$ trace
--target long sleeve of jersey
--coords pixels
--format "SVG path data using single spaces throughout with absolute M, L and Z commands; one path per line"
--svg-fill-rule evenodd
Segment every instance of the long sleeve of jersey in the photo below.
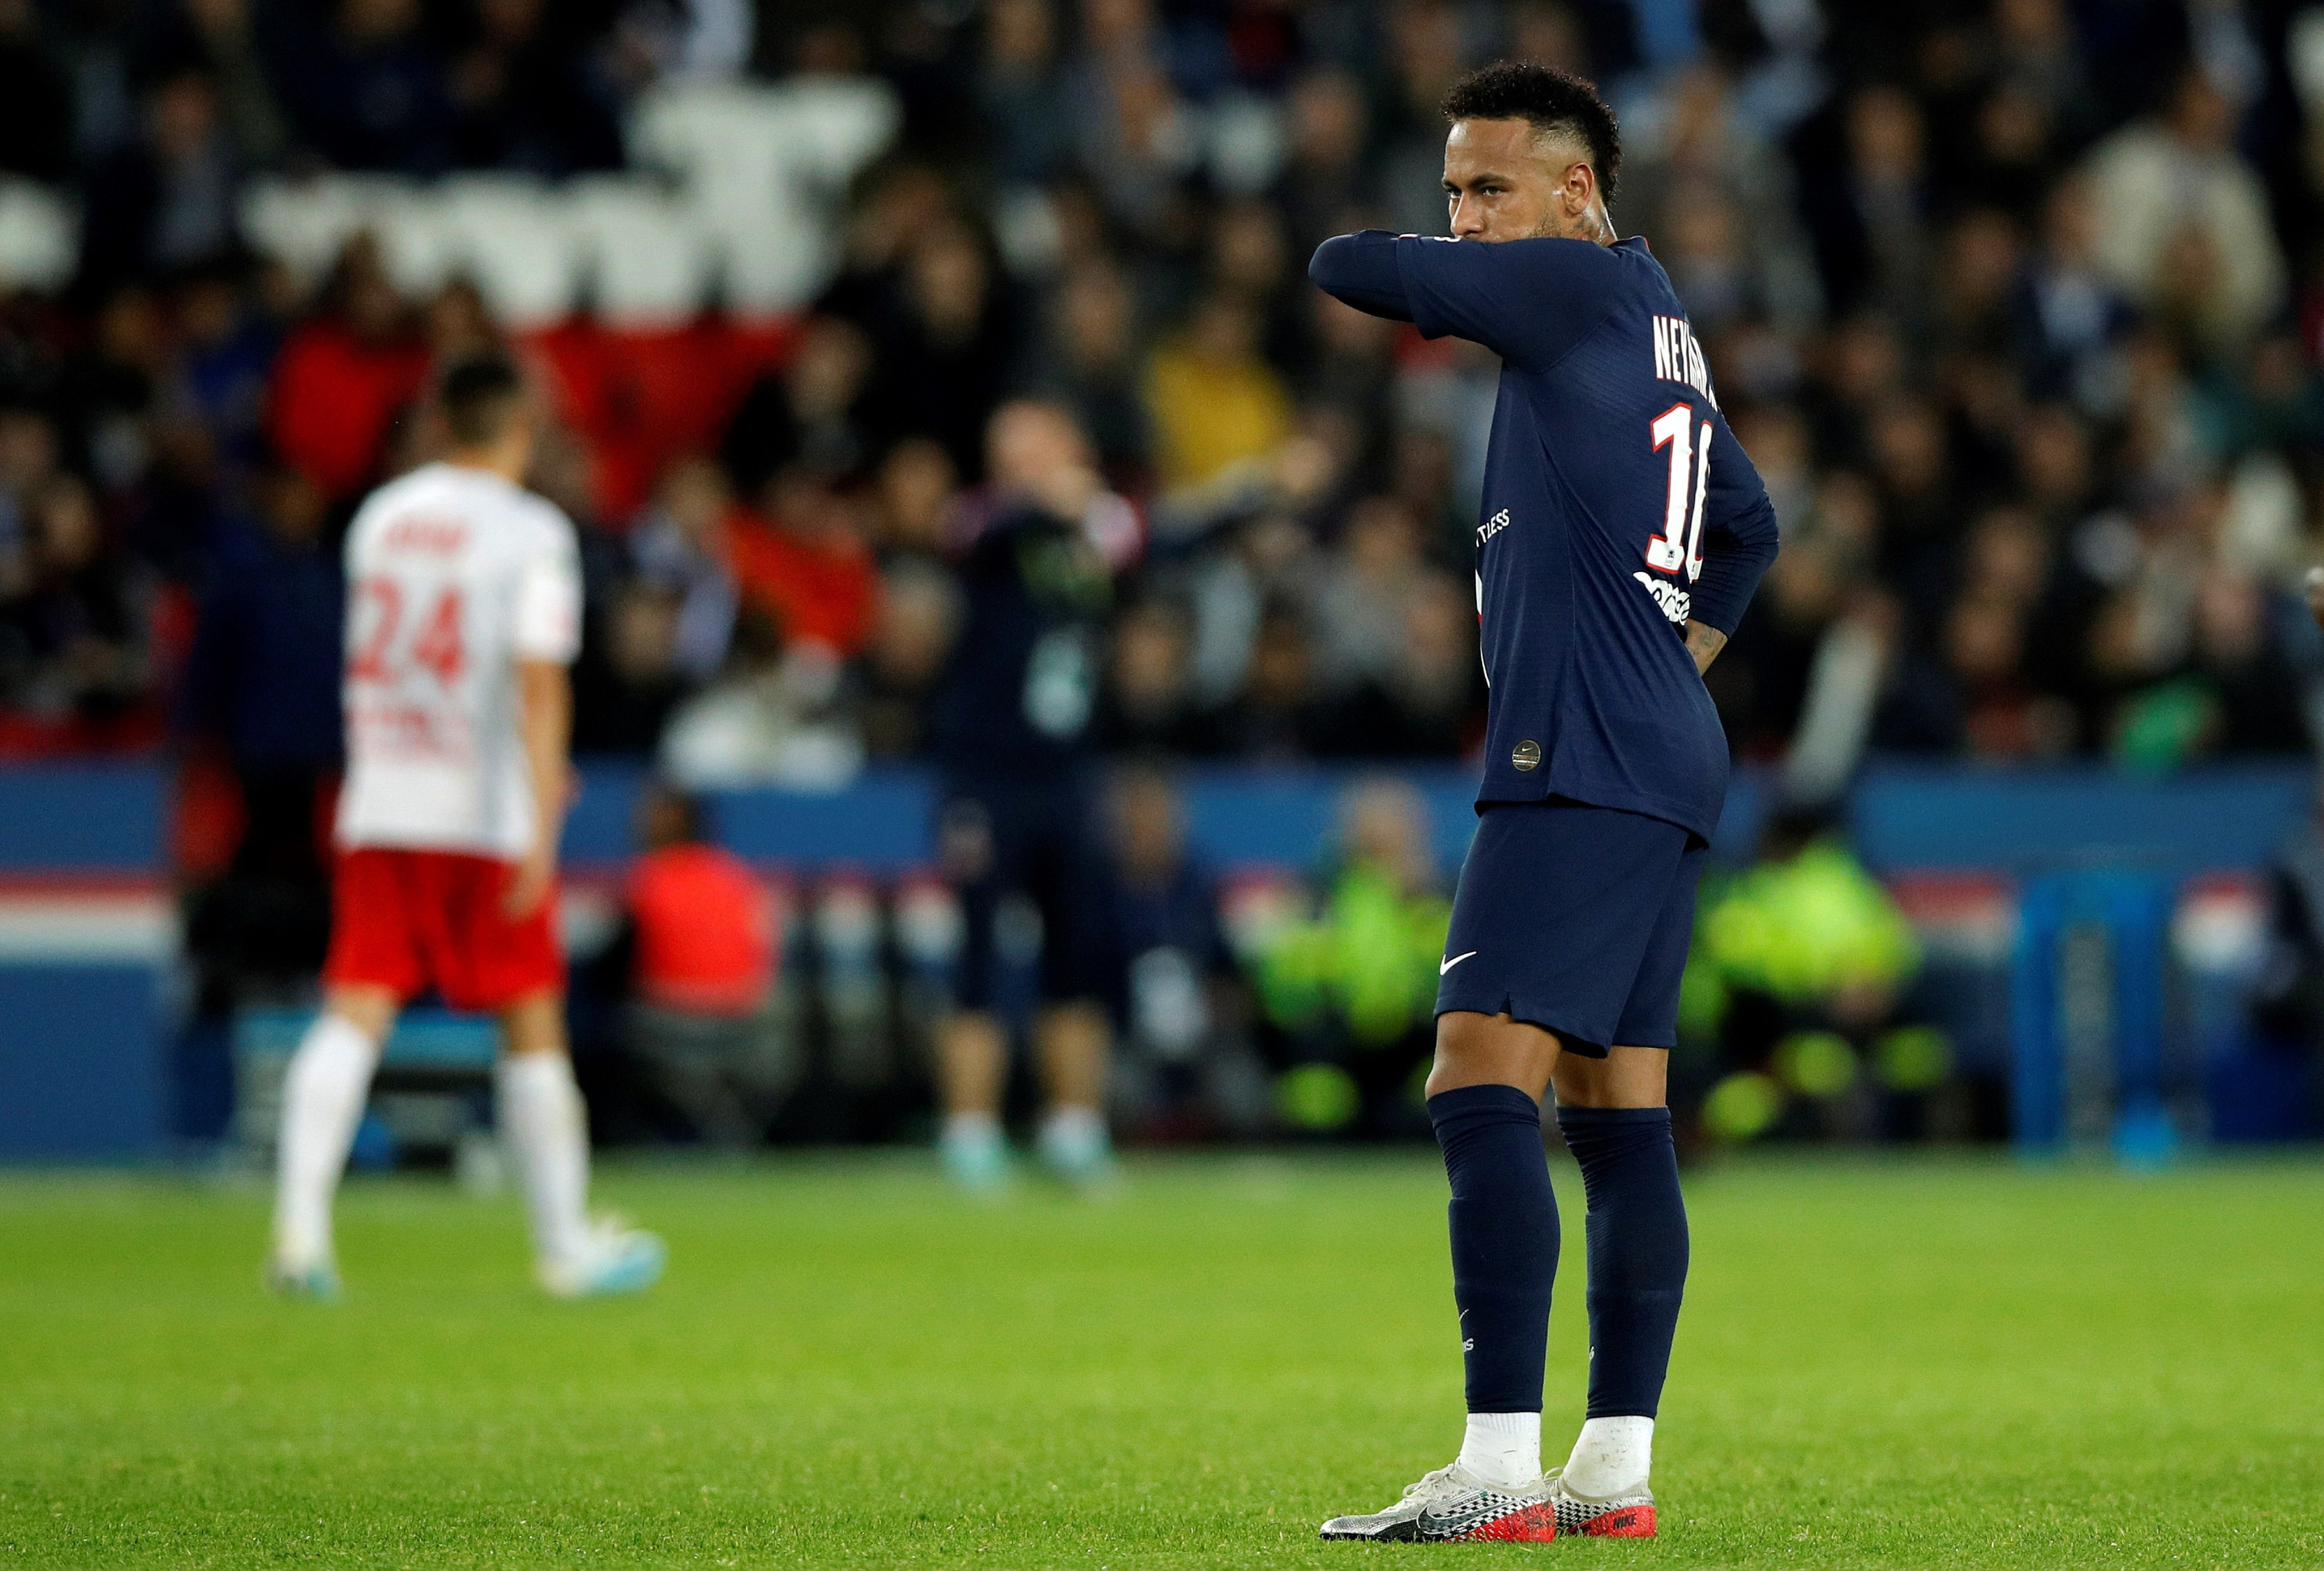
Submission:
M 1587 240 L 1541 238 L 1496 243 L 1365 232 L 1326 241 L 1311 263 L 1310 277 L 1329 293 L 1372 314 L 1414 322 L 1425 337 L 1459 337 L 1484 346 L 1520 369 L 1545 371 L 1602 323 L 1613 304 L 1621 263 L 1603 246 Z
M 1776 556 L 1779 544 L 1777 521 L 1762 480 L 1744 448 L 1721 417 L 1714 422 L 1704 513 L 1704 563 L 1700 578 L 1692 586 L 1691 621 L 1700 621 L 1729 635 L 1738 624 L 1761 578 Z
M 1309 264 L 1309 277 L 1318 287 L 1345 303 L 1374 316 L 1407 322 L 1413 319 L 1397 260 L 1397 237 L 1384 231 L 1370 230 L 1327 239 L 1319 246 Z

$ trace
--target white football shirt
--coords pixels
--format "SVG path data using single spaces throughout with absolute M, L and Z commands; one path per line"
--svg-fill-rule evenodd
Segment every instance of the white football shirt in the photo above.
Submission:
M 368 498 L 351 524 L 346 551 L 348 593 L 344 698 L 348 761 L 336 827 L 341 846 L 446 850 L 516 860 L 530 849 L 537 831 L 532 785 L 519 732 L 516 664 L 521 660 L 570 663 L 579 645 L 581 594 L 577 546 L 571 523 L 554 504 L 490 472 L 438 462 L 393 481 Z

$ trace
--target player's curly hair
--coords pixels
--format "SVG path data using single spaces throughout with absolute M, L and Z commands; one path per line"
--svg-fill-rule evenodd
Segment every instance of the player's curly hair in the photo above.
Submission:
M 1524 118 L 1543 134 L 1570 135 L 1586 147 L 1603 197 L 1610 204 L 1618 177 L 1620 148 L 1616 117 L 1590 81 L 1560 69 L 1525 60 L 1503 60 L 1484 67 L 1459 79 L 1447 93 L 1441 106 L 1447 120 Z

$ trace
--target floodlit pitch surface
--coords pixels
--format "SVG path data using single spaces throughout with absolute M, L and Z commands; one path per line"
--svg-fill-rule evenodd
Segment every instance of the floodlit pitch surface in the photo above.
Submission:
M 2297 1566 L 2324 1563 L 2324 1163 L 2200 1166 L 2153 1178 L 1978 1160 L 1762 1160 L 1691 1175 L 1696 1259 L 1658 1455 L 1659 1543 L 1380 1548 L 1314 1541 L 1319 1518 L 1384 1503 L 1457 1444 L 1459 1363 L 1445 1280 L 1442 1173 L 1416 1152 L 1373 1159 L 1191 1159 L 1134 1162 L 1118 1195 L 1082 1202 L 1037 1187 L 982 1206 L 946 1194 L 923 1159 L 803 1160 L 742 1170 L 610 1165 L 601 1189 L 671 1240 L 671 1278 L 645 1299 L 574 1306 L 541 1301 L 523 1280 L 518 1211 L 421 1179 L 351 1183 L 342 1208 L 348 1299 L 334 1308 L 272 1301 L 256 1286 L 264 1197 L 157 1179 L 0 1177 L 0 1562 L 44 1566 L 628 1565 L 1256 1567 L 1578 1559 L 1676 1566 Z M 1580 1185 L 1570 1165 L 1557 1174 L 1569 1243 L 1552 1342 L 1550 1444 L 1561 1455 L 1580 1413 L 1583 1363 Z

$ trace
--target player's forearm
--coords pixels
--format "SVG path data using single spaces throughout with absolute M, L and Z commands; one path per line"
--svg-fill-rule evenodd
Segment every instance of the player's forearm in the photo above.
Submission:
M 1314 255 L 1308 270 L 1311 280 L 1327 293 L 1369 314 L 1407 322 L 1413 319 L 1398 262 L 1397 237 L 1383 231 L 1369 230 L 1325 240 Z
M 535 799 L 536 820 L 542 838 L 539 844 L 552 854 L 559 838 L 567 803 L 572 699 L 569 673 L 562 665 L 528 661 L 520 666 L 521 734 Z
M 1780 532 L 1775 509 L 1754 464 L 1722 418 L 1714 424 L 1705 510 L 1705 563 L 1700 578 L 1692 587 L 1691 619 L 1729 634 L 1738 626 L 1764 574 L 1775 559 L 1780 545 Z
M 1711 530 L 1702 576 L 1692 587 L 1690 628 L 1699 626 L 1722 642 L 1740 623 L 1760 581 L 1777 554 L 1779 541 L 1773 510 L 1762 491 L 1755 504 Z M 1709 662 L 1698 658 L 1699 667 Z
M 1685 644 L 1700 673 L 1706 673 L 1728 641 L 1728 634 L 1702 622 L 1691 620 L 1684 628 Z

